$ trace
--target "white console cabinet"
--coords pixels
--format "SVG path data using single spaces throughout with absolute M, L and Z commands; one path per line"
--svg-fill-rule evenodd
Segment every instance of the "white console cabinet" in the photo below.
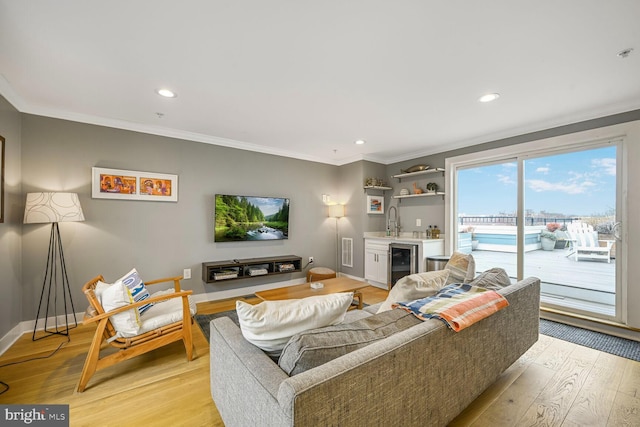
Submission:
M 365 275 L 365 279 L 370 282 L 375 282 L 380 287 L 387 289 L 388 259 L 389 243 L 382 241 L 372 241 L 368 239 L 365 242 L 365 261 L 364 265 Z

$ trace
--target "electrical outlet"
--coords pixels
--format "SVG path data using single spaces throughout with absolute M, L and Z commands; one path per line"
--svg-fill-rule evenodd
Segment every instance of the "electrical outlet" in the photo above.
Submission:
M 416 219 L 416 226 L 419 227 L 421 226 L 421 219 L 417 218 L 419 219 Z
M 191 269 L 189 268 L 183 270 L 183 279 L 191 279 Z
M 314 262 L 314 257 L 312 256 L 310 256 L 308 260 L 309 264 L 313 264 Z

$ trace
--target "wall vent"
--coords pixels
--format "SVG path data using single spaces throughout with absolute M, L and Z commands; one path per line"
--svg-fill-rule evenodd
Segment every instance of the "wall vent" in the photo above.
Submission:
M 349 267 L 353 267 L 353 238 L 342 238 L 342 252 L 341 250 L 342 258 L 342 266 Z

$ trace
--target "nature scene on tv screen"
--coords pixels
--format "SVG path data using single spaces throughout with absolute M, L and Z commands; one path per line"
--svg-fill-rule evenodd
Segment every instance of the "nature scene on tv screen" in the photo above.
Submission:
M 285 198 L 240 196 L 234 195 L 215 195 L 215 242 L 221 242 L 288 239 L 289 199 Z

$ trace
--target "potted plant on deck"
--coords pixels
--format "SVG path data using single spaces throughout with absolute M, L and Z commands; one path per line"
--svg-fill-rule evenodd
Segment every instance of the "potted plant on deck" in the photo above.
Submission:
M 547 230 L 543 230 L 540 235 L 540 240 L 542 249 L 548 251 L 554 250 L 556 242 L 557 238 L 556 234 L 552 232 Z
M 567 244 L 567 235 L 563 230 L 563 225 L 557 222 L 553 222 L 546 225 L 547 230 L 555 235 L 556 239 L 555 244 L 555 249 L 564 249 Z

